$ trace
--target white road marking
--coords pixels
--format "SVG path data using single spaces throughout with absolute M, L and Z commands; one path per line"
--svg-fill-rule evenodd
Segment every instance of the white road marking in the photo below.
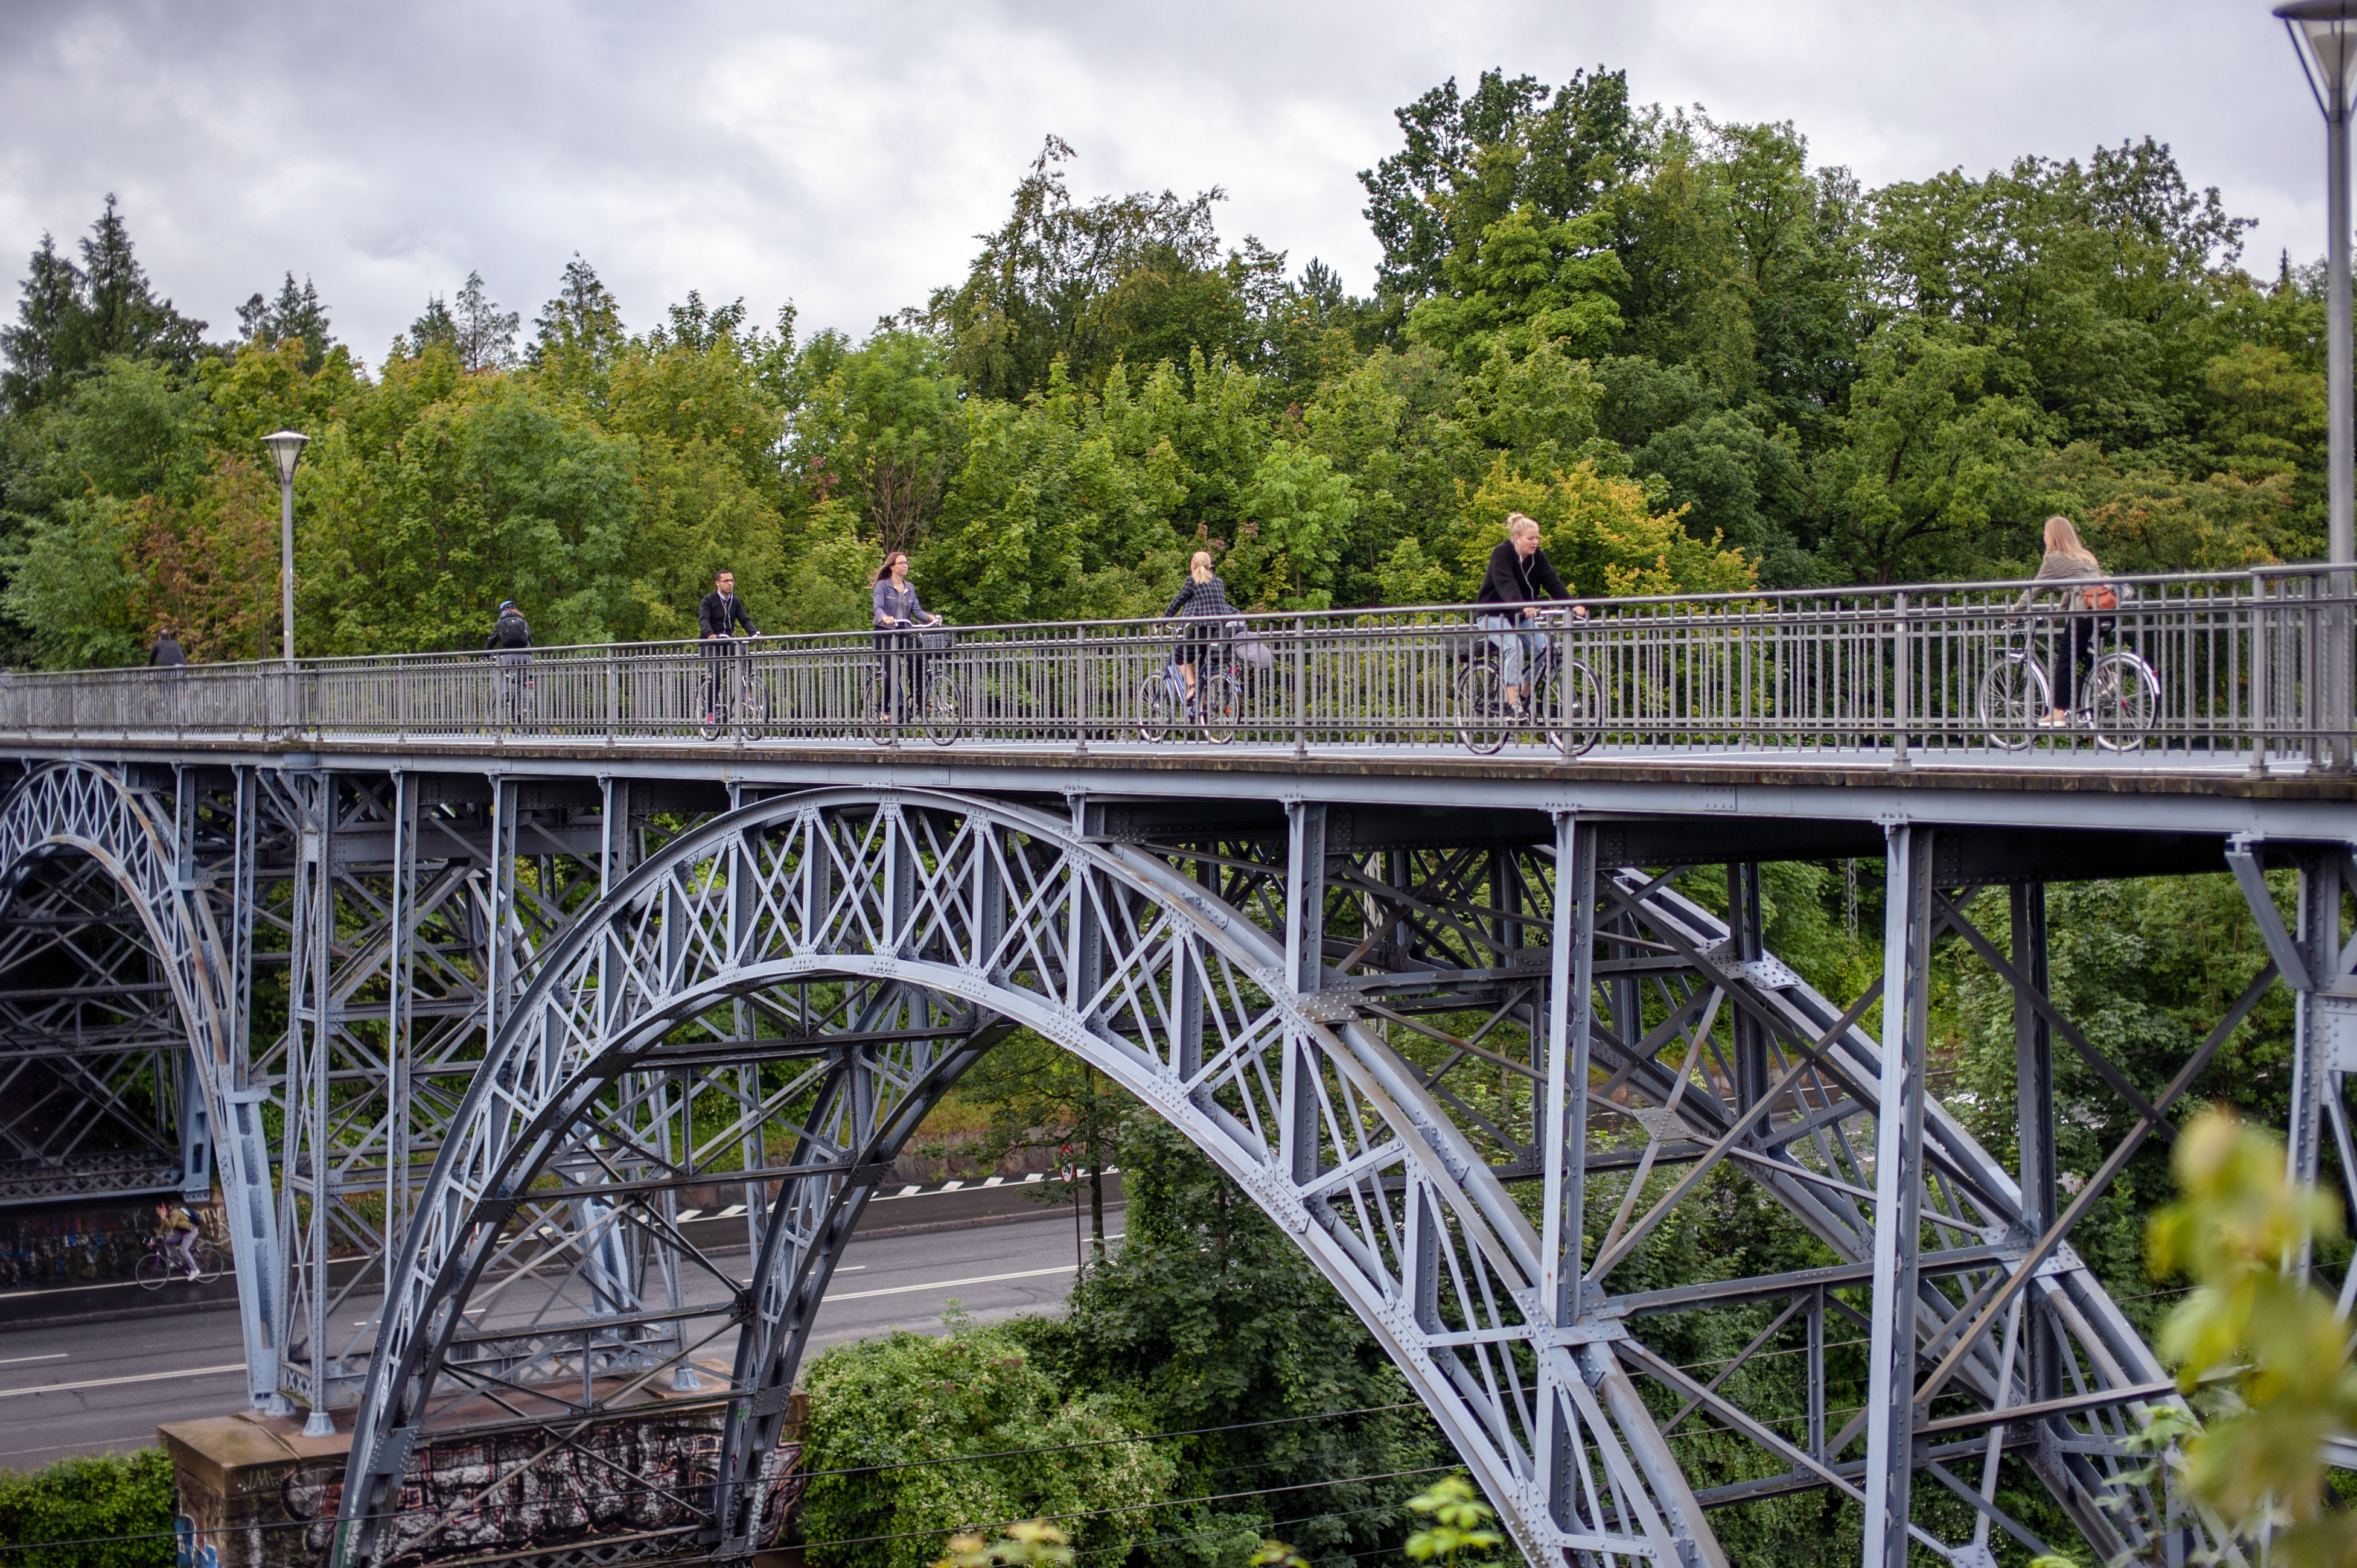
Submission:
M 0 1399 L 27 1395 L 156 1381 L 245 1372 L 245 1364 L 242 1361 L 223 1366 L 179 1369 L 172 1371 L 133 1375 L 16 1389 L 0 1389 Z
M 42 1355 L 0 1359 L 0 1365 L 6 1365 L 64 1359 L 70 1353 L 60 1352 Z
M 961 1286 L 1020 1279 L 1075 1272 L 1075 1265 L 1058 1265 L 1052 1267 L 942 1282 L 937 1282 L 877 1289 L 855 1293 L 829 1294 L 824 1299 L 830 1302 L 946 1289 Z

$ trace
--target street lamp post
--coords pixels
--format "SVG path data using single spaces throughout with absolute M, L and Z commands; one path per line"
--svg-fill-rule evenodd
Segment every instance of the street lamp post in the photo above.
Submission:
M 2328 277 L 2329 560 L 2335 564 L 2357 563 L 2357 478 L 2352 474 L 2351 267 L 2351 183 L 2348 133 L 2353 70 L 2357 65 L 2357 0 L 2292 0 L 2275 8 L 2291 36 L 2327 125 Z
M 2351 255 L 2351 181 L 2349 135 L 2352 79 L 2357 69 L 2357 0 L 2287 0 L 2272 13 L 2284 21 L 2325 121 L 2327 134 L 2328 236 L 2327 330 L 2328 407 L 2328 562 L 2336 567 L 2357 564 L 2357 454 L 2352 448 Z M 2337 603 L 2326 609 L 2324 647 L 2319 650 L 2323 760 L 2336 771 L 2350 766 L 2352 681 L 2349 618 L 2350 574 L 2334 572 L 2329 593 Z
M 294 600 L 295 570 L 293 513 L 293 478 L 307 435 L 284 429 L 264 437 L 262 442 L 270 451 L 280 478 L 282 507 L 282 658 L 291 669 L 295 660 Z

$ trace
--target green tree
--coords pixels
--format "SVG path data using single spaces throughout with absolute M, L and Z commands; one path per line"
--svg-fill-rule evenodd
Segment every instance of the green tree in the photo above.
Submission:
M 298 290 L 290 269 L 274 301 L 257 292 L 237 309 L 241 327 L 246 341 L 270 348 L 287 338 L 300 339 L 305 347 L 301 363 L 306 373 L 318 371 L 333 341 L 328 315 L 309 276 Z
M 1407 318 L 1407 336 L 1454 355 L 1464 369 L 1472 370 L 1493 355 L 1526 353 L 1542 345 L 1560 345 L 1573 354 L 1596 354 L 1609 345 L 1622 322 L 1610 289 L 1624 276 L 1621 262 L 1607 245 L 1609 227 L 1599 212 L 1548 222 L 1523 206 L 1485 227 L 1470 244 L 1451 251 L 1442 263 L 1442 290 L 1415 306 Z
M 1395 1475 L 1436 1466 L 1443 1451 L 1437 1434 L 1373 1338 L 1287 1237 L 1179 1133 L 1139 1110 L 1122 1133 L 1126 1231 L 1119 1252 L 1083 1273 L 1062 1319 L 1028 1323 L 1026 1335 L 1070 1386 L 1118 1390 L 1156 1430 L 1196 1432 L 1168 1445 L 1178 1465 L 1173 1495 L 1208 1498 L 1258 1488 L 1264 1496 L 1160 1509 L 1157 1519 L 1170 1560 L 1203 1563 L 1235 1561 L 1265 1535 L 1281 1534 L 1313 1562 L 1336 1567 L 1394 1537 L 1415 1482 Z
M 1336 472 L 1331 458 L 1281 438 L 1272 443 L 1253 478 L 1245 500 L 1246 515 L 1258 523 L 1270 547 L 1280 554 L 1289 590 L 1276 607 L 1320 610 L 1331 607 L 1333 575 L 1359 506 L 1348 476 Z

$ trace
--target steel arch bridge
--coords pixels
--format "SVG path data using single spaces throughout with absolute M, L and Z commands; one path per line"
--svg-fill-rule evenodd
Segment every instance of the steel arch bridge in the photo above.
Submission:
M 1719 1159 L 1732 1157 L 1845 1262 L 1815 1280 L 1748 1281 L 1683 1305 L 1780 1295 L 1822 1320 L 1824 1283 L 1875 1269 L 1879 1195 L 1861 1151 L 1887 1093 L 1875 1043 L 1770 958 L 1731 959 L 1724 924 L 1637 873 L 1604 869 L 1573 821 L 1511 873 L 1528 900 L 1509 948 L 1548 960 L 1548 1017 L 1520 1060 L 1465 1047 L 1458 1061 L 1501 1060 L 1530 1083 L 1524 1117 L 1546 1132 L 1585 1122 L 1590 1071 L 1609 1066 L 1653 1162 L 1670 1143 L 1707 1144 L 1678 1186 L 1641 1214 L 1626 1205 L 1592 1258 L 1577 1252 L 1583 1170 L 1480 1118 L 1448 1076 L 1391 1047 L 1325 960 L 1332 894 L 1382 911 L 1357 948 L 1431 901 L 1353 866 L 1324 886 L 1321 808 L 1294 806 L 1284 861 L 1223 879 L 1214 858 L 1103 842 L 1039 811 L 927 790 L 836 790 L 780 796 L 724 815 L 667 845 L 566 931 L 512 1006 L 457 1119 L 393 1267 L 383 1329 L 363 1393 L 343 1514 L 361 1561 L 395 1551 L 399 1463 L 447 1390 L 573 1381 L 587 1391 L 565 1414 L 587 1420 L 693 1369 L 716 1322 L 742 1322 L 727 1388 L 751 1417 L 728 1426 L 715 1516 L 722 1557 L 752 1552 L 786 1391 L 849 1225 L 926 1111 L 1006 1028 L 1028 1026 L 1119 1081 L 1211 1156 L 1301 1247 L 1383 1344 L 1505 1515 L 1527 1557 L 1724 1561 L 1637 1379 L 1736 1421 L 1798 1471 L 1862 1497 L 1831 1462 L 1855 1434 L 1791 1443 L 1646 1348 L 1631 1321 L 1682 1304 L 1611 1295 L 1610 1271 Z M 748 1273 L 696 1308 L 670 1269 L 617 1269 L 624 1237 L 677 1232 L 665 1201 L 696 1175 L 680 1069 L 785 1064 L 763 1107 L 794 1108 L 799 1134 L 769 1190 Z M 1912 1335 L 1936 1357 L 2029 1257 L 2018 1187 L 1919 1090 L 1910 1110 L 1929 1123 L 1916 1184 L 1899 1197 L 1953 1242 L 1916 1267 Z M 2067 1257 L 2036 1281 L 2053 1343 L 2075 1375 L 2158 1400 L 2162 1371 L 2089 1273 Z M 471 1328 L 468 1303 L 517 1235 L 564 1236 L 562 1307 L 522 1327 Z M 2032 1465 L 2096 1541 L 2146 1546 L 2160 1520 L 2121 1506 L 2124 1467 L 2041 1453 Z M 1957 1388 L 1995 1409 L 2027 1378 L 2015 1316 L 1950 1356 Z M 1747 1101 L 1697 1089 L 1693 1076 L 1719 1012 L 1739 1016 L 1755 1083 Z M 1652 1022 L 1633 983 L 1591 1013 L 1598 962 L 1669 997 Z M 1229 896 L 1241 885 L 1275 916 L 1266 929 Z M 1657 1062 L 1645 1045 L 1683 1046 L 1684 1073 Z M 1535 1204 L 1507 1184 L 1536 1176 Z
M 2347 839 L 2316 832 L 2123 835 L 2138 870 L 2234 869 L 2275 961 L 2162 1087 L 2130 1083 L 2046 997 L 2040 879 L 2112 872 L 2118 854 L 1921 814 L 1792 832 L 1726 818 L 1715 795 L 1648 818 L 1629 798 L 1540 782 L 1491 800 L 1169 799 L 1141 786 L 1099 793 L 919 786 L 871 767 L 858 785 L 737 777 L 685 787 L 648 771 L 485 768 L 452 758 L 184 756 L 29 766 L 0 812 L 1 918 L 91 918 L 79 862 L 137 905 L 140 945 L 164 971 L 216 1125 L 258 1130 L 222 1158 L 222 1187 L 258 1229 L 247 1311 L 256 1399 L 356 1410 L 338 1550 L 353 1563 L 431 1555 L 438 1525 L 401 1502 L 414 1455 L 473 1434 L 529 1429 L 555 1466 L 583 1434 L 648 1402 L 726 1412 L 712 1489 L 680 1483 L 707 1558 L 747 1558 L 775 1522 L 779 1426 L 812 1318 L 860 1209 L 928 1109 L 1009 1029 L 1029 1028 L 1108 1073 L 1205 1150 L 1300 1245 L 1400 1366 L 1534 1560 L 1724 1562 L 1707 1518 L 1721 1504 L 1821 1486 L 1864 1502 L 1873 1563 L 1923 1550 L 1976 1565 L 1996 1531 L 2035 1540 L 1996 1500 L 1997 1455 L 2020 1457 L 2096 1550 L 2187 1554 L 2215 1540 L 2139 1482 L 2132 1435 L 2172 1386 L 2067 1237 L 2278 978 L 2301 998 L 2295 1150 L 2315 1171 L 2324 1128 L 2345 1132 L 2334 1030 L 2351 957 L 2337 947 Z M 2023 1139 L 2009 1169 L 1926 1092 L 1925 1004 L 1931 942 L 1953 932 L 2015 991 Z M 1759 861 L 1882 851 L 1889 882 L 1883 977 L 1846 1002 L 1821 996 L 1763 949 Z M 1645 1243 L 1731 1176 L 1796 1221 L 1835 1261 L 1793 1273 L 1626 1286 Z M 2058 1037 L 2104 1074 L 2138 1118 L 2127 1141 L 2067 1204 L 2056 1188 L 2050 1050 Z M 1698 1373 L 1655 1348 L 1663 1319 L 1740 1309 L 1763 1326 L 1729 1365 Z M 1746 1477 L 1692 1473 L 1680 1428 L 1700 1416 L 1741 1437 L 1762 1462 Z M 1760 1405 L 1731 1374 L 1757 1356 L 1806 1357 L 1805 1409 Z M 745 1251 L 714 1249 L 681 1218 L 687 1193 L 742 1190 Z M 1868 1337 L 1863 1409 L 1835 1408 L 1827 1327 Z M 1937 1488 L 1978 1522 L 1945 1540 L 1916 1518 L 1910 1490 Z M 2287 930 L 2259 880 L 2263 862 L 2299 869 L 2302 915 Z M 1679 869 L 1727 865 L 1724 917 L 1676 890 Z M 1974 928 L 1969 894 L 2010 886 L 2009 941 Z M 285 1016 L 256 1018 L 253 974 L 285 966 Z M 327 1325 L 351 1305 L 369 1312 L 362 1333 L 331 1344 Z M 1890 1051 L 1860 1024 L 1881 1003 Z M 0 1006 L 25 1005 L 0 961 Z

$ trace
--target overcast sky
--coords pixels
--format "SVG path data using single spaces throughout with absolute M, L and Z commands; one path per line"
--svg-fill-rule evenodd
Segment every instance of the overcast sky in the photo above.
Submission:
M 114 191 L 157 288 L 229 338 L 237 303 L 288 271 L 315 279 L 339 333 L 372 364 L 434 292 L 451 294 L 471 268 L 528 323 L 576 250 L 613 286 L 634 329 L 693 287 L 767 317 L 791 297 L 804 325 L 856 331 L 958 275 L 1048 132 L 1077 148 L 1073 192 L 1225 187 L 1221 231 L 1336 264 L 1353 291 L 1368 290 L 1376 259 L 1355 174 L 1397 148 L 1393 110 L 1452 74 L 1465 84 L 1491 65 L 1559 82 L 1578 67 L 1625 67 L 1636 101 L 1703 105 L 1717 119 L 1792 119 L 1821 163 L 1848 164 L 1871 186 L 1959 166 L 1976 174 L 2027 152 L 2064 157 L 2147 134 L 2172 145 L 2194 184 L 2219 186 L 2232 211 L 2258 219 L 2249 262 L 2322 253 L 2322 128 L 2288 44 L 2263 0 L 1910 4 L 1904 0 L 1455 0 L 1447 4 L 1177 3 L 741 4 L 61 4 L 0 0 L 0 256 L 13 283 L 43 231 L 76 238 Z

